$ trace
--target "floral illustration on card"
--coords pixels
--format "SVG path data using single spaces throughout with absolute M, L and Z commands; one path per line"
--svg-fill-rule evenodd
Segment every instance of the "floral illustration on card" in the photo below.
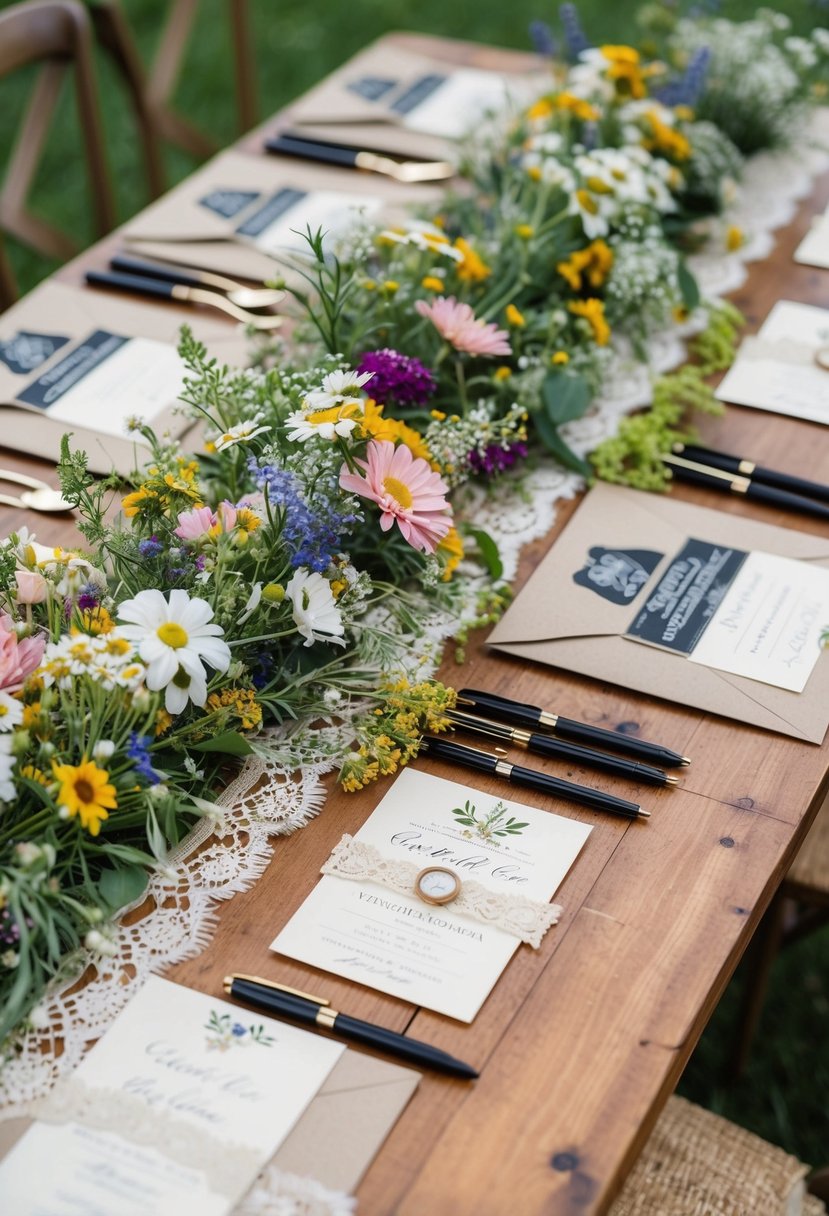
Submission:
M 207 1023 L 204 1028 L 207 1032 L 206 1043 L 208 1050 L 226 1051 L 235 1046 L 247 1047 L 253 1044 L 269 1047 L 275 1042 L 272 1037 L 266 1034 L 263 1025 L 245 1025 L 237 1021 L 229 1014 L 220 1015 L 213 1010 Z
M 527 822 L 519 821 L 514 817 L 506 818 L 509 810 L 504 802 L 498 801 L 488 813 L 478 814 L 475 804 L 467 800 L 462 807 L 453 808 L 452 812 L 458 825 L 464 827 L 463 836 L 468 839 L 478 838 L 489 841 L 496 845 L 500 843 L 497 837 L 513 836 L 520 835 L 525 828 L 529 826 Z

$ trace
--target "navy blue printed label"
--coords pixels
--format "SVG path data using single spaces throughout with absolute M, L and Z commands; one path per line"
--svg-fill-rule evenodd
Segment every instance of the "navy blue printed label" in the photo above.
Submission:
M 595 546 L 590 549 L 584 566 L 572 576 L 576 584 L 594 592 L 603 598 L 617 604 L 630 604 L 646 584 L 650 576 L 665 555 L 657 551 L 643 550 L 622 550 Z
M 351 82 L 346 86 L 347 90 L 369 101 L 378 101 L 396 87 L 398 81 L 394 79 L 367 76 Z
M 124 346 L 130 339 L 101 330 L 97 330 L 75 347 L 55 365 L 31 383 L 19 395 L 18 400 L 45 410 L 53 405 L 78 384 L 86 376 Z
M 435 93 L 446 81 L 447 77 L 441 74 L 429 74 L 420 78 L 405 90 L 390 106 L 391 110 L 401 115 L 405 115 L 410 113 Z
M 232 218 L 248 207 L 261 196 L 257 191 L 219 190 L 213 191 L 199 200 L 199 204 L 203 207 L 224 218 Z
M 236 230 L 236 234 L 251 237 L 260 236 L 268 227 L 303 200 L 306 196 L 306 192 L 291 188 L 283 188 L 274 195 Z
M 692 653 L 749 554 L 743 551 L 690 538 L 672 561 L 627 631 L 627 635 L 686 654 Z
M 50 358 L 58 350 L 69 342 L 69 338 L 65 336 L 42 334 L 24 331 L 19 331 L 14 337 L 0 341 L 0 359 L 13 374 L 24 375 L 35 370 Z

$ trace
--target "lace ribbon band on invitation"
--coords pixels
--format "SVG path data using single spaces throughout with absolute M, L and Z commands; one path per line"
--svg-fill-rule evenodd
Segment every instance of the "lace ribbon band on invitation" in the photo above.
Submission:
M 446 908 L 502 930 L 537 949 L 547 930 L 559 920 L 562 910 L 561 906 L 534 900 L 513 892 L 497 892 L 474 880 L 462 880 L 458 896 Z M 417 897 L 414 883 L 422 867 L 408 860 L 387 858 L 373 846 L 345 834 L 321 868 L 321 873 L 355 881 L 372 881 L 404 895 Z

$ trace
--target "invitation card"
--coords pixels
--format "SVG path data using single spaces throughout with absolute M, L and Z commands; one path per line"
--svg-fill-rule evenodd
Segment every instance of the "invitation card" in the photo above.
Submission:
M 756 336 L 746 338 L 741 345 L 736 360 L 715 391 L 720 400 L 829 425 L 829 368 L 823 364 L 829 364 L 829 310 L 788 301 L 778 301 Z
M 589 836 L 589 825 L 406 768 L 356 835 L 355 841 L 412 877 L 392 886 L 367 878 L 353 881 L 336 874 L 325 875 L 270 946 L 274 951 L 455 1018 L 470 1023 L 521 941 L 496 923 L 487 923 L 454 909 L 452 902 L 441 905 L 425 902 L 415 891 L 415 874 L 426 867 L 445 867 L 463 882 L 473 882 L 500 896 L 548 903 Z
M 794 260 L 801 264 L 811 265 L 823 268 L 829 268 L 829 210 L 822 215 L 814 218 L 811 228 L 797 249 L 794 255 Z
M 591 489 L 551 549 L 489 636 L 488 643 L 516 656 L 587 675 L 640 692 L 820 744 L 829 724 L 829 662 L 820 647 L 820 634 L 829 624 L 829 538 L 697 506 L 672 495 L 649 494 L 599 482 Z
M 74 1073 L 58 1085 L 38 1113 L 38 1119 L 0 1164 L 0 1189 L 4 1210 L 17 1216 L 182 1216 L 186 1212 L 217 1216 L 229 1213 L 314 1097 L 345 1050 L 341 1044 L 152 976 Z

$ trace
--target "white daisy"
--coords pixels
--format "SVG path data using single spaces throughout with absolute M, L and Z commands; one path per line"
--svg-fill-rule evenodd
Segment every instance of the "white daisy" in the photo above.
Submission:
M 300 567 L 294 574 L 286 587 L 286 594 L 293 604 L 293 617 L 299 633 L 306 638 L 304 645 L 309 647 L 316 641 L 326 641 L 345 647 L 344 632 L 341 612 L 337 607 L 328 581 L 320 574 Z
M 362 387 L 373 377 L 374 373 L 370 372 L 358 373 L 354 371 L 340 371 L 329 372 L 323 379 L 322 388 L 307 394 L 304 404 L 306 412 L 328 410 L 339 406 L 346 402 L 360 401 Z
M 199 598 L 192 598 L 182 589 L 171 590 L 168 602 L 160 590 L 148 589 L 118 607 L 118 617 L 128 623 L 120 632 L 133 643 L 141 659 L 147 665 L 146 684 L 153 691 L 165 689 L 165 706 L 170 715 L 182 712 L 190 699 L 196 706 L 204 706 L 207 695 L 207 678 L 202 659 L 218 672 L 227 671 L 231 658 L 229 647 L 219 638 L 223 631 L 220 625 L 210 622 L 214 610 L 208 602 Z
M 295 442 L 304 442 L 309 439 L 316 437 L 331 441 L 338 437 L 347 438 L 359 424 L 363 413 L 362 402 L 352 398 L 339 406 L 308 411 L 296 411 L 287 417 L 285 424 L 288 429 L 288 439 Z
M 0 732 L 10 731 L 22 721 L 23 715 L 23 704 L 7 692 L 0 692 Z
M 240 423 L 231 427 L 215 441 L 216 451 L 222 451 L 240 443 L 246 443 L 255 437 L 272 429 L 269 425 L 259 425 L 259 418 L 255 418 L 249 421 Z
M 12 739 L 10 735 L 0 736 L 0 801 L 7 802 L 15 799 L 17 791 L 12 777 L 12 773 L 16 760 L 15 756 L 11 753 Z

